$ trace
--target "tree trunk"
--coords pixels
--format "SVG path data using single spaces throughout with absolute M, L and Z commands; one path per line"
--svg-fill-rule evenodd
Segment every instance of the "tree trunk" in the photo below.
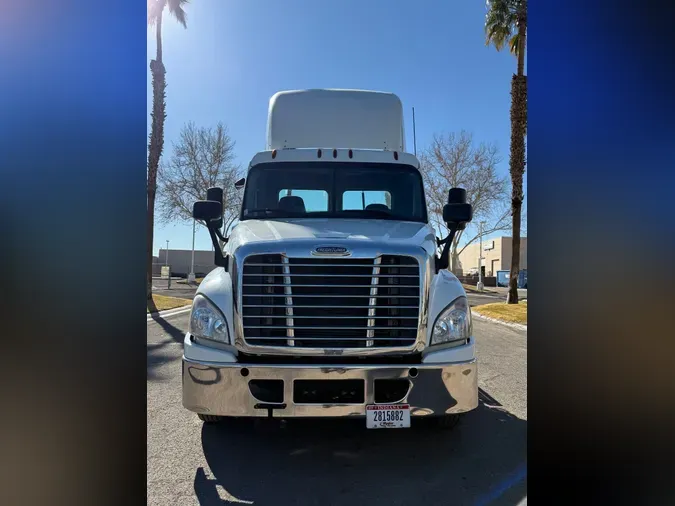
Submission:
M 518 281 L 520 266 L 520 237 L 521 213 L 523 198 L 523 177 L 525 170 L 526 159 L 525 154 L 525 137 L 527 106 L 527 89 L 526 76 L 520 76 L 514 75 L 512 83 L 511 136 L 510 169 L 512 184 L 512 255 L 510 271 L 509 288 L 507 299 L 508 304 L 518 304 Z
M 507 304 L 518 304 L 518 282 L 520 267 L 520 238 L 521 216 L 523 197 L 523 178 L 526 163 L 525 140 L 527 129 L 527 79 L 524 73 L 524 66 L 526 46 L 527 2 L 523 0 L 520 4 L 521 8 L 518 14 L 518 33 L 519 39 L 517 73 L 512 79 L 511 136 L 510 169 L 512 184 L 512 254 Z
M 453 251 L 451 254 L 451 265 L 450 269 L 452 273 L 456 276 L 459 276 L 459 257 L 456 252 L 457 251 Z
M 526 48 L 526 38 L 527 16 L 527 1 L 522 0 L 520 5 L 521 9 L 518 15 L 518 42 L 517 65 L 517 76 L 524 76 L 524 67 Z
M 459 260 L 458 245 L 464 231 L 465 230 L 457 231 L 452 243 L 451 247 L 450 256 L 450 271 L 457 277 L 461 268 L 460 262 Z
M 512 255 L 510 271 L 509 288 L 507 299 L 507 303 L 518 304 L 518 282 L 520 267 L 520 239 L 521 213 L 523 198 L 523 177 L 525 170 L 526 159 L 525 152 L 525 139 L 527 115 L 527 85 L 526 76 L 513 75 L 512 84 L 511 135 L 510 171 L 512 182 L 512 228 L 513 232 L 512 247 Z
M 152 74 L 153 96 L 153 104 L 151 130 L 148 152 L 147 197 L 146 238 L 146 264 L 147 278 L 146 291 L 147 299 L 151 301 L 152 277 L 152 257 L 154 233 L 154 213 L 157 182 L 158 165 L 163 151 L 163 132 L 166 115 L 165 110 L 165 90 L 166 86 L 165 75 L 165 70 L 162 60 L 161 31 L 161 15 L 157 22 L 157 59 L 150 62 L 150 67 Z
M 512 255 L 510 270 L 509 288 L 507 298 L 507 303 L 512 304 L 518 304 L 518 281 L 520 265 L 520 226 L 522 201 L 518 202 L 514 200 L 512 204 L 513 226 Z

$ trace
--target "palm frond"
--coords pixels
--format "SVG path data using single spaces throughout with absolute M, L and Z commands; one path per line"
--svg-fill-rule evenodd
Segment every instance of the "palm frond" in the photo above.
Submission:
M 498 51 L 503 48 L 516 31 L 516 10 L 520 0 L 489 0 L 486 2 L 487 10 L 485 25 L 486 45 L 493 44 Z
M 508 26 L 494 25 L 488 29 L 490 30 L 486 29 L 486 45 L 493 44 L 497 51 L 501 51 L 512 34 L 511 30 Z
M 149 26 L 154 26 L 161 15 L 166 5 L 166 0 L 148 0 L 147 5 L 147 16 L 148 14 L 147 22 Z
M 169 11 L 184 28 L 187 28 L 187 14 L 183 7 L 188 3 L 188 0 L 167 0 L 169 9 Z
M 509 43 L 510 49 L 510 53 L 516 56 L 518 56 L 519 46 L 519 34 L 516 32 L 512 37 Z

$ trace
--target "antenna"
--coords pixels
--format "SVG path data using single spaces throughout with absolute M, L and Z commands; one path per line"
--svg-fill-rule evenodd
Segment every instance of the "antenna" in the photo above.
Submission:
M 416 135 L 415 116 L 415 110 L 413 106 L 412 110 L 413 116 L 413 130 L 414 148 L 414 152 L 415 156 L 417 155 L 416 146 Z

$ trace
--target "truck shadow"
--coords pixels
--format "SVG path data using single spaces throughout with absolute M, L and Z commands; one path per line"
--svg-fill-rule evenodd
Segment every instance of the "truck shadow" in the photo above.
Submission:
M 178 328 L 168 321 L 157 314 L 151 316 L 152 320 L 159 325 L 166 334 L 171 337 L 172 340 L 178 343 L 183 343 L 185 335 L 184 331 Z
M 153 381 L 162 379 L 166 379 L 165 375 L 159 374 L 158 369 L 161 369 L 165 365 L 180 359 L 180 356 L 177 356 L 167 353 L 166 346 L 171 343 L 163 342 L 165 343 L 149 344 L 147 346 L 147 352 L 146 365 L 147 373 L 146 377 L 148 381 Z
M 147 371 L 147 379 L 152 380 L 165 379 L 163 376 L 158 374 L 156 370 L 167 364 L 180 359 L 180 355 L 178 355 L 174 352 L 171 354 L 167 348 L 171 345 L 182 344 L 186 333 L 165 319 L 156 314 L 152 318 L 166 334 L 168 338 L 160 342 L 147 345 L 147 357 L 146 361 Z
M 216 425 L 205 424 L 202 429 L 202 445 L 210 473 L 199 467 L 195 475 L 194 488 L 201 505 L 236 503 L 263 505 L 270 504 L 369 504 L 398 505 L 419 503 L 464 505 L 517 504 L 526 496 L 526 444 L 527 422 L 508 413 L 486 393 L 481 391 L 479 408 L 465 415 L 454 431 L 438 430 L 413 419 L 413 428 L 408 430 L 366 430 L 364 420 L 339 420 L 241 421 Z

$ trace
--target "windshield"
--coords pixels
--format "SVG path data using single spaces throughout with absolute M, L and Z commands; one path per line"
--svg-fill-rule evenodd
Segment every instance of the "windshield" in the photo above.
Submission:
M 393 220 L 427 222 L 426 204 L 424 198 L 422 178 L 417 170 L 409 166 L 394 164 L 378 164 L 298 162 L 279 162 L 258 165 L 249 170 L 240 220 L 306 217 L 389 219 Z

